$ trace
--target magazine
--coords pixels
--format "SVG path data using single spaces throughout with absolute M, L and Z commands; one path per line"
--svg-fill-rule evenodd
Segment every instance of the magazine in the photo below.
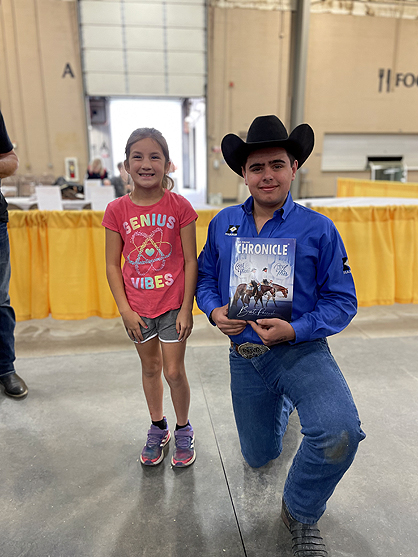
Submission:
M 292 238 L 253 238 L 237 237 L 232 247 L 229 289 L 229 300 L 228 317 L 232 319 L 255 320 L 263 318 L 279 318 L 290 322 L 292 310 L 295 256 L 296 239 Z

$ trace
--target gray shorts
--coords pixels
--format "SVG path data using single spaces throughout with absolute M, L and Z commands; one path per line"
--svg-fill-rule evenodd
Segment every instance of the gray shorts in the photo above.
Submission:
M 142 344 L 158 335 L 160 341 L 169 343 L 174 342 L 178 342 L 178 334 L 176 330 L 176 321 L 180 308 L 175 310 L 171 310 L 157 317 L 153 318 L 141 317 L 142 319 L 148 327 L 147 329 L 141 326 L 141 331 L 143 338 Z

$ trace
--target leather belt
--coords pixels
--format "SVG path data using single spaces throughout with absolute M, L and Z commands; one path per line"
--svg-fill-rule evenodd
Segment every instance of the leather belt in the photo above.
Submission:
M 239 345 L 231 341 L 231 347 L 239 354 L 243 357 L 247 359 L 251 359 L 259 356 L 270 350 L 268 347 L 262 344 L 251 343 L 247 342 Z

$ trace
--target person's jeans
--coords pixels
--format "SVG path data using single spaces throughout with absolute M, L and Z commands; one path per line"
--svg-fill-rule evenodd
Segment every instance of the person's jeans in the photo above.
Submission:
M 314 524 L 325 511 L 327 501 L 332 494 L 337 484 L 353 461 L 359 442 L 366 436 L 361 428 L 357 411 L 348 386 L 328 347 L 326 338 L 293 345 L 286 343 L 276 345 L 263 355 L 249 359 L 242 358 L 234 349 L 230 348 L 231 389 L 234 412 L 243 456 L 251 467 L 260 467 L 281 454 L 282 440 L 293 405 L 298 411 L 303 439 L 289 471 L 284 488 L 283 498 L 292 516 L 300 522 Z
M 13 309 L 10 305 L 9 287 L 11 271 L 10 260 L 10 250 L 7 223 L 0 223 L 0 377 L 10 374 L 14 372 L 15 351 L 14 345 L 15 314 Z

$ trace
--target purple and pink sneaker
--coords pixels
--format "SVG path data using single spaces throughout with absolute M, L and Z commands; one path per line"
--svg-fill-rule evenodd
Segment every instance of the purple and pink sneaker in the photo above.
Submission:
M 152 424 L 147 435 L 147 441 L 140 455 L 140 461 L 143 465 L 150 466 L 154 466 L 160 463 L 164 458 L 164 448 L 170 440 L 171 436 L 170 430 L 167 428 L 163 430 Z
M 189 466 L 195 461 L 196 455 L 194 444 L 194 432 L 190 423 L 185 427 L 174 431 L 175 443 L 175 450 L 171 462 L 172 466 L 176 468 L 185 467 Z

